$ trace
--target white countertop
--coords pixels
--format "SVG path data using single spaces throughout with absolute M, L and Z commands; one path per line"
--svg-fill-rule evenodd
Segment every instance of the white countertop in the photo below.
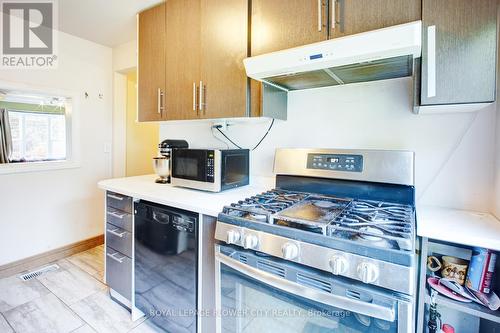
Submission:
M 99 188 L 115 192 L 139 199 L 150 201 L 195 212 L 211 216 L 217 216 L 222 210 L 224 206 L 251 196 L 274 188 L 275 177 L 251 177 L 250 181 L 250 185 L 217 193 L 196 190 L 177 187 L 167 184 L 158 184 L 154 182 L 158 175 L 147 175 L 131 177 L 110 179 L 101 181 L 98 184 Z
M 428 206 L 419 206 L 417 209 L 417 235 L 422 237 L 454 243 L 472 246 L 476 246 L 490 249 L 500 251 L 500 220 L 491 214 L 438 207 Z
M 156 175 L 139 176 L 104 180 L 99 182 L 98 186 L 102 189 L 116 192 L 139 199 L 150 201 L 191 211 L 211 216 L 217 216 L 225 206 L 251 196 L 274 188 L 275 177 L 251 177 L 251 185 L 216 193 L 177 187 L 167 184 L 155 184 Z M 431 206 L 417 206 L 417 236 L 454 243 L 485 248 L 500 251 L 500 220 L 491 214 Z

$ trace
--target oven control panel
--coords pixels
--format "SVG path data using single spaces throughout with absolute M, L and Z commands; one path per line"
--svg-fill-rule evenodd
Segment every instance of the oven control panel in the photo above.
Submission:
M 363 156 L 361 155 L 328 154 L 313 154 L 308 154 L 307 165 L 307 169 L 311 169 L 330 170 L 335 171 L 358 172 L 363 172 Z

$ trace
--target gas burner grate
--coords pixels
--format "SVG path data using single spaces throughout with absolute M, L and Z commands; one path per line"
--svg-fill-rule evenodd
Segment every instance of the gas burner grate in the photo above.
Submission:
M 281 190 L 270 190 L 272 191 L 265 192 L 259 195 L 255 196 L 255 198 L 259 198 L 266 199 L 273 201 L 284 202 L 289 204 L 290 205 L 298 202 L 306 198 L 309 194 L 304 193 L 287 191 Z
M 379 202 L 373 202 L 356 200 L 351 203 L 350 207 L 340 214 L 332 223 L 329 227 L 329 236 L 336 237 L 349 238 L 365 242 L 372 243 L 376 246 L 380 246 L 390 248 L 398 248 L 404 250 L 412 250 L 414 245 L 414 213 L 413 208 L 409 206 Z
M 223 212 L 225 214 L 261 222 L 270 222 L 270 216 L 279 212 L 306 198 L 307 194 L 303 193 L 279 190 L 272 190 L 251 197 L 232 204 L 229 206 L 224 207 Z

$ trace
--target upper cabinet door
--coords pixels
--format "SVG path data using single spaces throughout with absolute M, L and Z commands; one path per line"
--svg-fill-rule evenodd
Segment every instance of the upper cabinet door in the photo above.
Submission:
M 308 44 L 325 40 L 328 38 L 328 19 L 327 0 L 252 0 L 251 3 L 251 24 L 252 28 L 251 33 L 251 54 L 252 56 Z
M 419 20 L 421 19 L 421 0 L 330 0 L 330 32 L 329 34 L 330 38 L 334 38 L 363 32 Z
M 155 121 L 162 120 L 164 116 L 164 107 L 165 77 L 165 4 L 162 4 L 140 13 L 138 17 L 138 118 L 139 121 Z
M 214 118 L 243 117 L 247 115 L 247 79 L 242 60 L 248 55 L 248 0 L 201 0 L 201 35 L 200 80 L 198 88 L 198 97 L 200 114 L 201 118 Z
M 495 100 L 496 62 L 497 0 L 423 0 L 423 37 L 422 58 L 421 95 L 420 99 L 421 105 L 456 104 L 490 102 Z
M 199 114 L 197 107 L 197 87 L 199 83 L 200 61 L 200 0 L 167 0 L 166 5 L 166 63 L 165 67 L 166 79 L 165 104 L 166 120 L 174 120 L 193 119 L 198 118 Z

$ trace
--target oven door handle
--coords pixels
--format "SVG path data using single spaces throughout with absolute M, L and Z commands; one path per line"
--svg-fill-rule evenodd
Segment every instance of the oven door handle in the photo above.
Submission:
M 357 313 L 371 317 L 385 320 L 390 322 L 394 322 L 396 318 L 395 307 L 386 307 L 375 304 L 357 300 L 342 296 L 331 294 L 303 286 L 294 282 L 286 280 L 269 273 L 260 270 L 242 263 L 219 252 L 216 252 L 216 259 L 220 262 L 241 273 L 247 276 L 285 292 L 305 298 L 319 303 Z

